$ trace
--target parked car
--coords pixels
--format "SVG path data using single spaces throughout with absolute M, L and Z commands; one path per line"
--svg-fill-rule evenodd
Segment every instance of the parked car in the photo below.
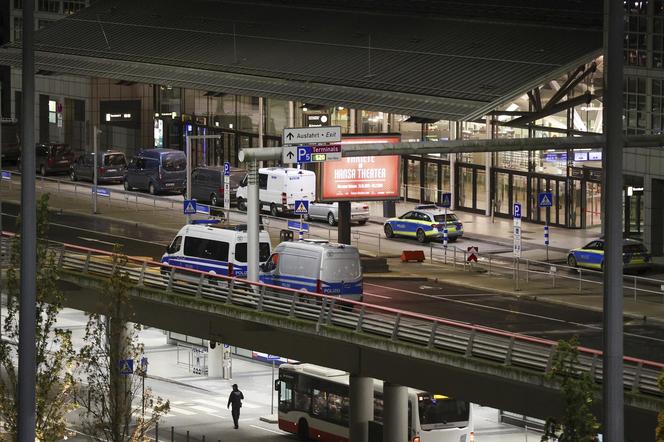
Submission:
M 268 210 L 272 216 L 277 216 L 281 213 L 292 213 L 295 209 L 295 200 L 305 200 L 314 201 L 316 193 L 316 177 L 314 172 L 301 169 L 272 167 L 259 169 L 259 197 L 261 210 Z M 237 205 L 240 210 L 246 210 L 246 205 L 248 190 L 246 175 L 237 189 Z
M 598 270 L 603 270 L 604 253 L 605 243 L 604 239 L 600 238 L 592 241 L 584 246 L 580 248 L 570 250 L 567 259 L 568 265 L 572 267 L 583 267 Z M 623 239 L 623 265 L 625 269 L 641 269 L 646 268 L 651 265 L 651 256 L 646 247 L 641 242 L 631 239 Z
M 388 219 L 384 224 L 384 231 L 387 238 L 392 238 L 396 236 L 401 236 L 414 237 L 421 243 L 431 239 L 442 239 L 444 234 L 445 225 L 447 225 L 448 235 L 448 241 L 453 242 L 463 235 L 463 225 L 454 212 L 448 210 L 446 215 L 442 209 L 427 209 L 425 210 L 416 210 L 410 211 L 397 218 Z
M 99 160 L 97 163 L 97 176 L 98 182 L 122 182 L 124 179 L 124 175 L 127 164 L 125 154 L 121 152 L 109 150 L 99 154 Z M 71 166 L 70 171 L 70 177 L 72 181 L 82 180 L 93 181 L 94 177 L 94 153 L 88 153 L 80 156 Z
M 306 216 L 307 220 L 324 220 L 333 226 L 337 224 L 339 219 L 338 208 L 338 203 L 336 202 L 331 203 L 315 202 L 310 202 L 308 215 Z M 369 219 L 369 206 L 364 203 L 359 203 L 351 202 L 351 222 L 356 222 L 363 226 Z
M 128 164 L 125 172 L 124 181 L 125 190 L 130 190 L 135 189 L 146 190 L 153 195 L 159 193 L 167 191 L 172 192 L 184 192 L 186 185 L 186 168 L 187 160 L 184 152 L 171 149 L 155 148 L 140 151 Z
M 20 156 L 21 146 L 19 135 L 19 125 L 14 121 L 3 121 L 1 129 L 2 131 L 1 147 L 2 152 L 1 154 L 3 162 L 8 161 L 17 162 Z
M 65 144 L 47 143 L 39 143 L 35 145 L 36 153 L 35 163 L 37 172 L 44 176 L 49 174 L 64 173 L 68 173 L 75 156 L 69 145 Z M 21 160 L 20 156 L 18 161 L 20 169 Z
M 224 199 L 224 166 L 211 166 L 209 167 L 202 167 L 194 169 L 192 173 L 192 182 L 191 187 L 192 197 L 198 201 L 205 202 L 215 206 L 222 206 Z M 246 170 L 232 167 L 230 173 L 230 192 L 231 204 L 235 203 L 238 185 L 246 174 Z

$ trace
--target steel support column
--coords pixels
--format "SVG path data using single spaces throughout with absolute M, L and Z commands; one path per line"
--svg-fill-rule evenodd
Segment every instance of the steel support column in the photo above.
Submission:
M 623 20 L 624 8 L 622 0 L 605 0 L 605 57 L 604 132 L 606 136 L 606 147 L 604 153 L 603 175 L 605 202 L 605 244 L 603 281 L 604 308 L 603 323 L 603 432 L 605 442 L 622 442 L 624 438 L 624 393 L 622 380 L 623 376 L 623 300 L 622 277 L 623 273 L 622 250 L 622 169 L 623 131 L 622 117 L 623 113 L 623 51 L 624 25 Z
M 407 387 L 394 384 L 388 382 L 384 382 L 383 398 L 384 402 L 383 420 L 384 424 L 383 433 L 383 442 L 402 442 L 408 440 L 408 404 Z
M 373 420 L 373 410 L 374 406 L 373 395 L 373 378 L 350 374 L 350 440 L 354 442 L 368 442 L 369 438 L 368 433 L 369 425 L 369 421 Z
M 23 0 L 23 19 L 25 24 L 22 36 L 22 145 L 24 146 L 21 164 L 22 169 L 21 184 L 21 254 L 19 328 L 18 371 L 18 417 L 17 440 L 21 442 L 33 442 L 35 438 L 36 406 L 36 350 L 35 346 L 36 334 L 36 240 L 36 191 L 35 187 L 36 171 L 36 156 L 34 131 L 35 117 L 34 103 L 35 99 L 34 33 L 34 7 L 34 0 Z
M 248 162 L 248 179 L 247 208 L 247 248 L 247 279 L 250 281 L 258 281 L 259 249 L 259 241 L 260 221 L 259 217 L 260 211 L 259 203 L 258 174 L 258 166 L 255 159 Z
M 338 243 L 351 245 L 351 203 L 348 201 L 342 201 L 338 203 Z

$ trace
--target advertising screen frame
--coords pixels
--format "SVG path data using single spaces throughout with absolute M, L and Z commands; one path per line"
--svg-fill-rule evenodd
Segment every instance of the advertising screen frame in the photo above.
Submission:
M 383 196 L 332 197 L 324 198 L 323 193 L 324 184 L 326 180 L 325 173 L 325 163 L 320 163 L 317 168 L 317 201 L 321 202 L 358 201 L 396 201 L 401 199 L 402 175 L 401 155 L 389 155 L 397 158 L 396 172 L 397 178 L 396 191 L 396 195 L 387 197 Z M 343 144 L 360 143 L 397 143 L 401 141 L 401 134 L 395 133 L 387 134 L 344 134 L 340 143 L 343 150 Z

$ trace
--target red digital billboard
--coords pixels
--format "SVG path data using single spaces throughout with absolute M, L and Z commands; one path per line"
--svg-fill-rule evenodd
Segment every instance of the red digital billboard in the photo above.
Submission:
M 320 201 L 353 201 L 386 200 L 398 199 L 400 195 L 400 155 L 380 156 L 346 157 L 339 161 L 327 161 L 322 163 L 320 175 Z M 342 139 L 341 144 L 378 143 L 393 143 L 401 141 L 399 136 L 388 135 L 386 136 L 378 136 L 346 137 Z

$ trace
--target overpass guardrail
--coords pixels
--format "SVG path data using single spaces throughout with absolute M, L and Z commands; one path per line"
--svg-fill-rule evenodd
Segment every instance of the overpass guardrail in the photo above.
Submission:
M 603 283 L 602 272 L 553 262 L 547 262 L 525 258 L 516 259 L 491 253 L 479 253 L 477 262 L 469 263 L 467 249 L 450 244 L 447 248 L 442 248 L 440 243 L 431 242 L 427 245 L 414 245 L 425 250 L 429 263 L 438 266 L 449 266 L 465 270 L 481 270 L 492 276 L 506 277 L 514 280 L 514 290 L 522 290 L 532 283 L 548 283 L 552 289 L 566 283 L 565 289 L 574 289 L 579 293 L 601 287 Z M 169 197 L 114 189 L 107 197 L 99 197 L 99 206 L 118 204 L 126 208 L 133 207 L 137 210 L 173 210 L 181 213 L 181 202 Z M 624 274 L 623 279 L 623 290 L 626 296 L 632 297 L 635 301 L 664 303 L 664 280 L 629 274 Z M 396 250 L 411 247 L 387 239 L 380 233 L 352 230 L 351 242 L 362 251 L 380 256 L 392 256 Z M 72 181 L 51 177 L 37 177 L 37 187 L 43 191 L 53 191 L 68 195 L 92 197 L 92 184 Z M 337 228 L 326 224 L 309 222 L 310 231 L 305 234 L 305 238 L 314 238 L 337 241 Z M 234 209 L 228 210 L 203 204 L 197 204 L 209 211 L 222 211 L 227 222 L 246 223 L 246 213 Z M 286 228 L 287 219 L 262 214 L 264 228 L 277 234 L 282 229 Z M 20 183 L 6 180 L 0 184 L 20 187 Z M 20 177 L 20 173 L 5 170 L 13 177 Z
M 440 350 L 462 356 L 472 360 L 492 363 L 545 375 L 549 373 L 557 342 L 487 327 L 349 300 L 341 300 L 337 297 L 285 288 L 187 269 L 130 257 L 121 268 L 136 285 L 234 306 L 311 323 L 318 331 L 321 327 L 332 326 L 354 332 L 405 344 L 421 349 Z M 85 275 L 110 277 L 118 265 L 109 252 L 67 244 L 54 244 L 51 249 L 61 270 Z M 662 398 L 657 381 L 664 364 L 625 356 L 623 381 L 625 390 L 655 398 Z M 598 385 L 602 382 L 602 351 L 580 347 L 577 371 L 589 373 Z M 3 267 L 7 265 L 8 238 L 2 238 L 1 245 Z

